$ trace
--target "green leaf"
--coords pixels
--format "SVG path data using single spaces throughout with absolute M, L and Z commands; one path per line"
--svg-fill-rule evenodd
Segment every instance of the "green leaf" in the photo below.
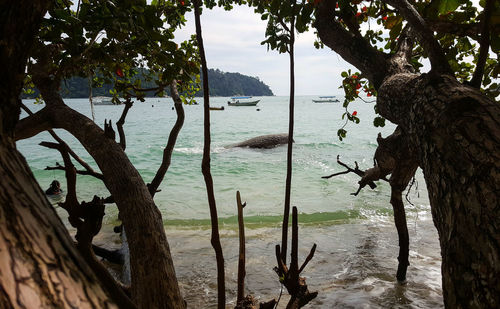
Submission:
M 500 37 L 499 33 L 496 33 L 492 32 L 491 36 L 491 40 L 490 45 L 491 43 L 491 49 L 496 53 L 500 53 Z
M 452 12 L 456 10 L 460 4 L 459 0 L 440 0 L 438 8 L 439 13 L 442 15 L 442 14 L 446 14 L 450 12 Z
M 395 26 L 401 23 L 402 23 L 403 19 L 401 16 L 389 16 L 386 21 L 385 26 L 387 29 L 391 29 Z
M 374 118 L 374 119 L 373 123 L 375 127 L 384 127 L 385 125 L 385 119 L 381 117 L 377 116 L 379 117 Z

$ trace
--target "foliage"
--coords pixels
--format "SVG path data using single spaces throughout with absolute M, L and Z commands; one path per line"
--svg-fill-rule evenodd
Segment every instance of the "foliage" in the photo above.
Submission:
M 235 73 L 223 72 L 219 70 L 209 69 L 208 71 L 210 95 L 217 96 L 233 96 L 237 95 L 252 96 L 271 96 L 274 94 L 269 87 L 263 82 L 257 78 Z M 203 95 L 201 90 L 196 93 L 197 97 Z
M 67 79 L 73 76 L 85 77 L 94 86 L 105 84 L 114 84 L 115 90 L 111 92 L 117 96 L 133 95 L 140 98 L 144 97 L 143 80 L 149 85 L 153 85 L 158 95 L 162 95 L 163 90 L 174 78 L 183 81 L 186 86 L 199 70 L 197 50 L 192 40 L 183 42 L 179 45 L 174 40 L 174 31 L 185 23 L 184 14 L 190 9 L 176 1 L 153 1 L 149 4 L 142 0 L 121 1 L 115 0 L 99 0 L 79 2 L 76 11 L 70 1 L 57 0 L 44 18 L 32 56 L 33 62 L 50 61 L 49 73 L 61 79 Z M 139 70 L 144 74 L 146 68 L 150 74 L 139 77 Z
M 223 72 L 217 69 L 209 69 L 209 78 L 210 94 L 216 96 L 231 96 L 238 95 L 261 96 L 272 96 L 273 94 L 270 88 L 263 82 L 256 77 L 252 77 L 237 73 L 231 73 Z M 76 76 L 61 81 L 60 93 L 65 98 L 84 98 L 89 96 L 89 84 L 87 78 Z M 102 96 L 119 95 L 112 84 L 106 83 L 102 83 L 103 78 L 97 75 L 94 79 L 92 92 L 94 96 Z M 199 88 L 200 80 L 200 75 L 195 75 L 190 83 L 184 87 L 184 92 L 183 97 L 187 99 L 194 96 L 203 96 Z M 147 70 L 139 69 L 134 77 L 135 80 L 139 79 L 140 86 L 147 89 L 154 89 L 158 85 L 152 80 L 146 78 L 152 74 Z M 39 98 L 39 92 L 29 80 L 24 83 L 29 86 L 23 95 L 23 98 Z M 160 96 L 162 95 L 155 90 L 143 91 L 145 97 Z M 164 94 L 170 95 L 170 91 L 167 87 Z
M 481 24 L 485 16 L 484 11 L 486 0 L 479 1 L 479 8 L 472 0 L 418 0 L 411 3 L 431 28 L 435 31 L 435 36 L 444 50 L 447 59 L 457 78 L 465 84 L 471 80 L 477 64 L 480 46 Z M 376 48 L 390 54 L 395 52 L 398 44 L 398 40 L 406 24 L 404 18 L 392 7 L 382 0 L 340 0 L 334 2 L 335 10 L 333 14 L 335 21 L 354 36 L 360 36 Z M 268 20 L 265 43 L 270 48 L 286 53 L 286 47 L 289 37 L 281 21 L 286 21 L 293 15 L 297 16 L 296 31 L 300 33 L 307 30 L 314 22 L 314 9 L 322 0 L 311 0 L 299 2 L 293 6 L 287 1 L 248 1 L 249 5 L 254 6 L 257 13 L 261 14 L 263 20 Z M 500 1 L 493 1 L 494 5 L 490 19 L 489 36 L 492 51 L 486 62 L 481 88 L 484 93 L 493 98 L 500 96 L 500 85 L 498 81 L 498 76 L 500 72 Z M 348 109 L 349 103 L 359 98 L 374 98 L 377 94 L 376 90 L 365 77 L 358 73 L 342 72 L 343 81 L 340 87 L 344 90 L 345 96 L 344 106 L 347 110 L 342 116 L 350 120 Z M 428 56 L 418 44 L 414 47 L 412 65 L 417 72 L 424 68 L 425 60 Z M 384 120 L 378 115 L 374 120 L 374 126 L 384 126 Z M 346 132 L 343 127 L 338 133 L 339 138 L 345 137 Z M 319 39 L 314 45 L 322 49 L 323 45 Z M 352 118 L 354 123 L 360 119 Z M 361 96 L 362 89 L 366 96 Z

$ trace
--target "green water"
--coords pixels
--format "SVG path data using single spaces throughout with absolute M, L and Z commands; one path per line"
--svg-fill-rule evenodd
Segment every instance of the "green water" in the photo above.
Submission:
M 338 154 L 344 162 L 353 165 L 356 160 L 362 169 L 372 167 L 378 131 L 387 136 L 395 127 L 375 128 L 371 125 L 374 115 L 373 104 L 355 102 L 349 109 L 357 112 L 362 121 L 359 125 L 348 124 L 348 138 L 340 143 L 335 132 L 343 125 L 341 104 L 314 104 L 311 97 L 296 97 L 295 128 L 293 153 L 292 204 L 299 208 L 303 249 L 303 259 L 313 242 L 318 243 L 318 251 L 305 272 L 311 289 L 321 291 L 314 307 L 330 308 L 334 305 L 341 308 L 429 308 L 442 307 L 439 247 L 436 233 L 430 217 L 430 208 L 422 174 L 418 174 L 417 183 L 408 194 L 412 204 L 407 205 L 411 244 L 411 258 L 407 285 L 396 284 L 394 276 L 397 265 L 397 236 L 392 221 L 392 209 L 389 203 L 390 191 L 387 183 L 380 182 L 375 190 L 365 189 L 356 197 L 349 194 L 356 191 L 359 177 L 350 173 L 326 180 L 320 177 L 344 170 L 335 162 Z M 249 291 L 266 299 L 278 296 L 280 287 L 272 268 L 274 264 L 274 245 L 279 242 L 286 173 L 286 146 L 265 150 L 225 147 L 258 135 L 288 132 L 288 97 L 262 97 L 257 107 L 228 107 L 226 98 L 211 98 L 211 106 L 225 106 L 225 111 L 211 111 L 212 152 L 211 167 L 227 265 L 228 301 L 234 299 L 237 252 L 237 226 L 235 193 L 238 189 L 247 205 L 244 210 L 247 230 L 247 286 Z M 203 144 L 203 107 L 199 105 L 185 106 L 186 119 L 175 148 L 170 169 L 154 200 L 162 213 L 183 290 L 191 308 L 210 308 L 215 306 L 215 262 L 209 239 L 210 220 L 205 185 L 201 171 Z M 151 181 L 161 161 L 163 150 L 176 116 L 170 99 L 147 99 L 145 103 L 136 103 L 129 113 L 124 127 L 127 135 L 127 154 L 147 183 Z M 18 143 L 18 148 L 26 157 L 40 185 L 45 189 L 53 179 L 64 180 L 62 171 L 44 171 L 45 167 L 62 161 L 57 152 L 42 148 L 38 143 L 52 138 L 45 133 Z M 80 200 L 90 200 L 94 194 L 108 196 L 104 185 L 91 177 L 79 176 L 77 185 Z M 102 235 L 96 240 L 109 245 L 117 237 L 109 231 L 117 221 L 116 207 L 107 207 Z M 95 120 L 101 127 L 105 119 L 119 120 L 122 106 L 95 106 Z M 57 131 L 86 161 L 95 165 L 78 142 L 65 132 Z M 65 100 L 71 107 L 90 117 L 90 106 L 86 99 Z M 25 101 L 34 110 L 42 108 Z M 202 296 L 197 293 L 200 288 L 204 291 Z

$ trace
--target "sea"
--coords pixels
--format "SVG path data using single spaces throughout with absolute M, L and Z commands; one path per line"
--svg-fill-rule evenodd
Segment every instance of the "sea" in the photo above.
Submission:
M 442 308 L 441 259 L 438 235 L 433 223 L 424 177 L 419 169 L 411 187 L 405 191 L 405 204 L 410 240 L 410 262 L 406 282 L 400 283 L 396 280 L 398 241 L 390 199 L 390 188 L 388 182 L 380 181 L 375 189 L 365 188 L 356 196 L 351 195 L 358 189 L 359 176 L 349 173 L 326 179 L 321 177 L 346 170 L 337 163 L 337 158 L 352 167 L 357 163 L 362 170 L 372 167 L 377 135 L 380 131 L 385 138 L 396 127 L 388 122 L 384 128 L 373 127 L 375 102 L 355 101 L 347 108 L 351 113 L 356 111 L 361 121 L 358 125 L 341 119 L 344 109 L 341 103 L 313 103 L 314 96 L 296 96 L 295 101 L 295 116 L 291 202 L 299 211 L 299 266 L 304 261 L 314 243 L 318 245 L 314 256 L 302 273 L 310 291 L 318 291 L 318 296 L 309 304 L 309 308 Z M 287 147 L 283 145 L 270 149 L 231 148 L 232 144 L 261 135 L 288 132 L 289 98 L 285 96 L 258 97 L 260 101 L 255 107 L 227 106 L 227 97 L 210 97 L 210 105 L 226 109 L 211 111 L 211 166 L 225 266 L 227 308 L 234 308 L 236 299 L 238 250 L 238 234 L 236 192 L 240 192 L 245 205 L 244 212 L 246 240 L 246 292 L 260 301 L 281 298 L 278 308 L 284 308 L 289 297 L 272 268 L 276 266 L 275 245 L 280 243 L 285 190 Z M 161 211 L 180 286 L 189 308 L 217 308 L 215 255 L 210 243 L 210 220 L 206 189 L 201 170 L 203 147 L 203 99 L 197 98 L 199 105 L 184 105 L 186 117 L 173 153 L 171 165 L 155 197 L 156 204 Z M 135 102 L 126 119 L 124 127 L 127 138 L 126 153 L 147 184 L 152 180 L 161 162 L 164 148 L 176 117 L 171 98 L 148 98 L 143 102 Z M 43 141 L 53 141 L 50 135 L 45 132 L 16 144 L 26 158 L 42 189 L 46 190 L 54 179 L 59 180 L 65 190 L 64 171 L 44 169 L 63 162 L 58 152 L 38 145 Z M 122 112 L 123 106 L 95 105 L 93 115 L 88 99 L 65 99 L 66 104 L 95 121 L 102 128 L 105 120 L 111 120 L 114 127 Z M 120 236 L 112 231 L 119 224 L 117 206 L 111 205 L 106 207 L 102 230 L 93 243 L 112 249 L 121 248 Z M 106 197 L 110 194 L 101 181 L 89 176 L 77 176 L 78 201 L 90 201 L 94 195 Z M 57 133 L 85 160 L 97 170 L 96 164 L 78 141 L 65 131 L 57 129 Z M 67 214 L 57 204 L 63 197 L 51 201 L 71 233 L 75 231 L 68 225 Z M 34 112 L 44 107 L 32 100 L 24 100 L 25 104 Z M 338 140 L 337 130 L 344 126 L 348 133 L 343 141 Z

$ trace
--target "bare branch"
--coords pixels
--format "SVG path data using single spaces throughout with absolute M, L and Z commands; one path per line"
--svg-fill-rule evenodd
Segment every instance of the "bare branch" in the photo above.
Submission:
M 303 271 L 309 262 L 313 258 L 315 251 L 317 247 L 316 243 L 315 245 L 314 243 L 313 246 L 310 251 L 310 252 L 306 258 L 304 262 L 300 268 L 298 272 L 299 272 L 299 274 Z
M 183 125 L 185 117 L 182 100 L 179 95 L 177 87 L 177 83 L 175 80 L 171 82 L 170 88 L 171 92 L 171 96 L 174 102 L 174 106 L 176 111 L 177 116 L 177 120 L 172 128 L 168 139 L 167 144 L 163 152 L 163 157 L 162 162 L 154 178 L 150 184 L 148 184 L 148 188 L 153 198 L 159 186 L 163 180 L 166 173 L 171 163 L 171 159 L 178 135 Z
M 104 180 L 103 175 L 99 173 L 93 172 L 86 170 L 76 170 L 76 173 L 80 175 L 92 176 L 100 180 Z M 43 170 L 65 170 L 65 166 L 63 166 L 56 162 L 56 166 L 48 166 Z
M 210 116 L 208 72 L 203 40 L 200 15 L 200 7 L 202 4 L 202 0 L 194 0 L 194 11 L 197 41 L 201 63 L 203 79 L 204 113 L 204 142 L 202 164 L 202 172 L 206 186 L 212 228 L 211 233 L 211 242 L 215 252 L 216 257 L 217 271 L 218 309 L 224 309 L 226 301 L 225 288 L 225 274 L 223 253 L 220 240 L 218 224 L 218 217 L 212 177 L 210 169 L 210 145 L 211 141 L 210 132 Z
M 245 297 L 244 292 L 246 271 L 245 270 L 245 233 L 244 228 L 243 209 L 244 205 L 242 204 L 241 199 L 240 193 L 238 190 L 236 194 L 237 206 L 238 217 L 239 237 L 239 254 L 238 263 L 237 294 L 237 304 L 241 303 Z
M 119 135 L 119 143 L 123 150 L 127 149 L 126 148 L 126 137 L 123 128 L 128 111 L 129 111 L 133 104 L 132 100 L 128 96 L 127 98 L 124 104 L 125 104 L 122 114 L 118 121 L 116 123 L 117 128 Z
M 89 175 L 97 178 L 103 180 L 102 174 L 95 172 L 95 170 L 82 159 L 52 130 L 50 128 L 48 131 L 51 136 L 60 144 L 65 146 L 68 152 L 81 166 L 85 168 L 86 171 L 77 170 L 77 173 L 83 175 Z M 20 101 L 21 108 L 30 116 L 34 115 L 32 111 L 25 105 Z M 65 167 L 57 166 L 52 168 L 47 166 L 46 170 L 59 169 L 63 169 Z
M 290 268 L 287 267 L 282 258 L 282 250 L 280 250 L 280 245 L 276 245 L 275 252 L 278 266 L 275 270 L 280 278 L 280 281 L 286 288 L 291 297 L 287 305 L 287 308 L 300 308 L 304 306 L 317 296 L 318 292 L 309 292 L 305 279 L 299 276 L 301 271 L 304 269 L 313 256 L 316 248 L 316 244 L 314 244 L 308 256 L 300 268 L 298 268 L 298 214 L 297 207 L 292 207 L 292 236 L 291 257 Z
M 340 157 L 338 154 L 337 159 L 337 163 L 342 166 L 346 168 L 346 171 L 335 173 L 328 176 L 323 176 L 322 178 L 326 179 L 343 174 L 354 173 L 359 176 L 363 179 L 367 173 L 368 169 L 367 171 L 360 170 L 357 162 L 355 160 L 355 167 L 354 169 L 350 167 L 346 164 L 341 161 L 340 162 Z M 378 179 L 371 179 L 367 180 L 366 177 L 362 185 L 362 181 L 359 182 L 360 185 L 357 191 L 351 195 L 357 195 L 364 186 L 369 185 L 371 189 L 376 189 L 376 184 L 372 181 L 376 180 L 380 180 Z

